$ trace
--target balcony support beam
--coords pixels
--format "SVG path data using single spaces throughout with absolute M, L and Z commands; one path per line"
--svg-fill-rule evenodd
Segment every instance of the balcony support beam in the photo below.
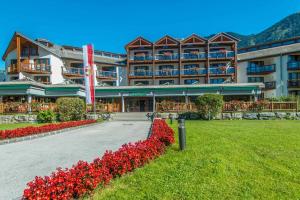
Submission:
M 21 47 L 20 36 L 16 36 L 16 40 L 17 52 L 17 71 L 19 74 L 20 70 L 21 64 L 21 58 L 20 60 L 21 54 Z

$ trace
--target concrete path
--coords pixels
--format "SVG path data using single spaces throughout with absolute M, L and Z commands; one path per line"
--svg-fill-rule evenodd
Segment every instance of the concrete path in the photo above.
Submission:
M 65 132 L 57 135 L 49 136 L 21 142 L 4 145 L 0 145 L 0 200 L 19 199 L 22 194 L 27 182 L 33 180 L 35 176 L 41 176 L 50 175 L 51 172 L 55 171 L 57 167 L 70 167 L 78 161 L 82 160 L 90 162 L 95 158 L 102 156 L 105 150 L 117 150 L 122 144 L 136 141 L 146 139 L 150 126 L 150 121 L 140 121 L 136 122 L 132 121 L 128 122 L 124 121 L 112 121 L 76 130 Z

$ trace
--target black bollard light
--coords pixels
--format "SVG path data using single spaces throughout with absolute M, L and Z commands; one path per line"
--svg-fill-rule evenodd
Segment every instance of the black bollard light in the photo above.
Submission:
M 186 147 L 186 134 L 185 123 L 185 119 L 178 119 L 179 124 L 178 125 L 179 144 L 180 148 L 181 151 L 185 149 Z
M 173 115 L 169 114 L 170 124 L 173 124 Z

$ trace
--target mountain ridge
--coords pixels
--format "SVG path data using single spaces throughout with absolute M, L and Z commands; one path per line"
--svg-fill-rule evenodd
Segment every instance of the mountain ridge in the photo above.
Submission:
M 257 34 L 245 35 L 240 34 L 235 32 L 226 32 L 229 34 L 241 40 L 238 44 L 238 47 L 241 48 L 260 44 L 274 41 L 279 40 L 291 38 L 293 37 L 300 36 L 300 12 L 299 12 L 292 14 L 284 18 L 270 27 Z

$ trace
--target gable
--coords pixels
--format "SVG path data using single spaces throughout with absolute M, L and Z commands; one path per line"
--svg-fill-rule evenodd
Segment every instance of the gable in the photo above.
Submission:
M 129 43 L 125 46 L 126 48 L 131 47 L 145 47 L 150 46 L 148 47 L 152 46 L 152 43 L 151 42 L 147 40 L 142 37 L 139 37 L 137 38 L 131 42 Z
M 228 34 L 224 33 L 221 33 L 217 34 L 210 39 L 210 40 L 208 41 L 217 43 L 220 42 L 235 42 L 239 41 L 238 39 Z
M 175 39 L 169 36 L 164 36 L 164 37 L 158 40 L 155 44 L 157 46 L 175 46 L 179 44 L 179 43 L 180 42 Z
M 181 42 L 183 43 L 181 44 L 204 44 L 206 43 L 206 39 L 203 38 L 195 34 L 194 34 L 190 36 Z

